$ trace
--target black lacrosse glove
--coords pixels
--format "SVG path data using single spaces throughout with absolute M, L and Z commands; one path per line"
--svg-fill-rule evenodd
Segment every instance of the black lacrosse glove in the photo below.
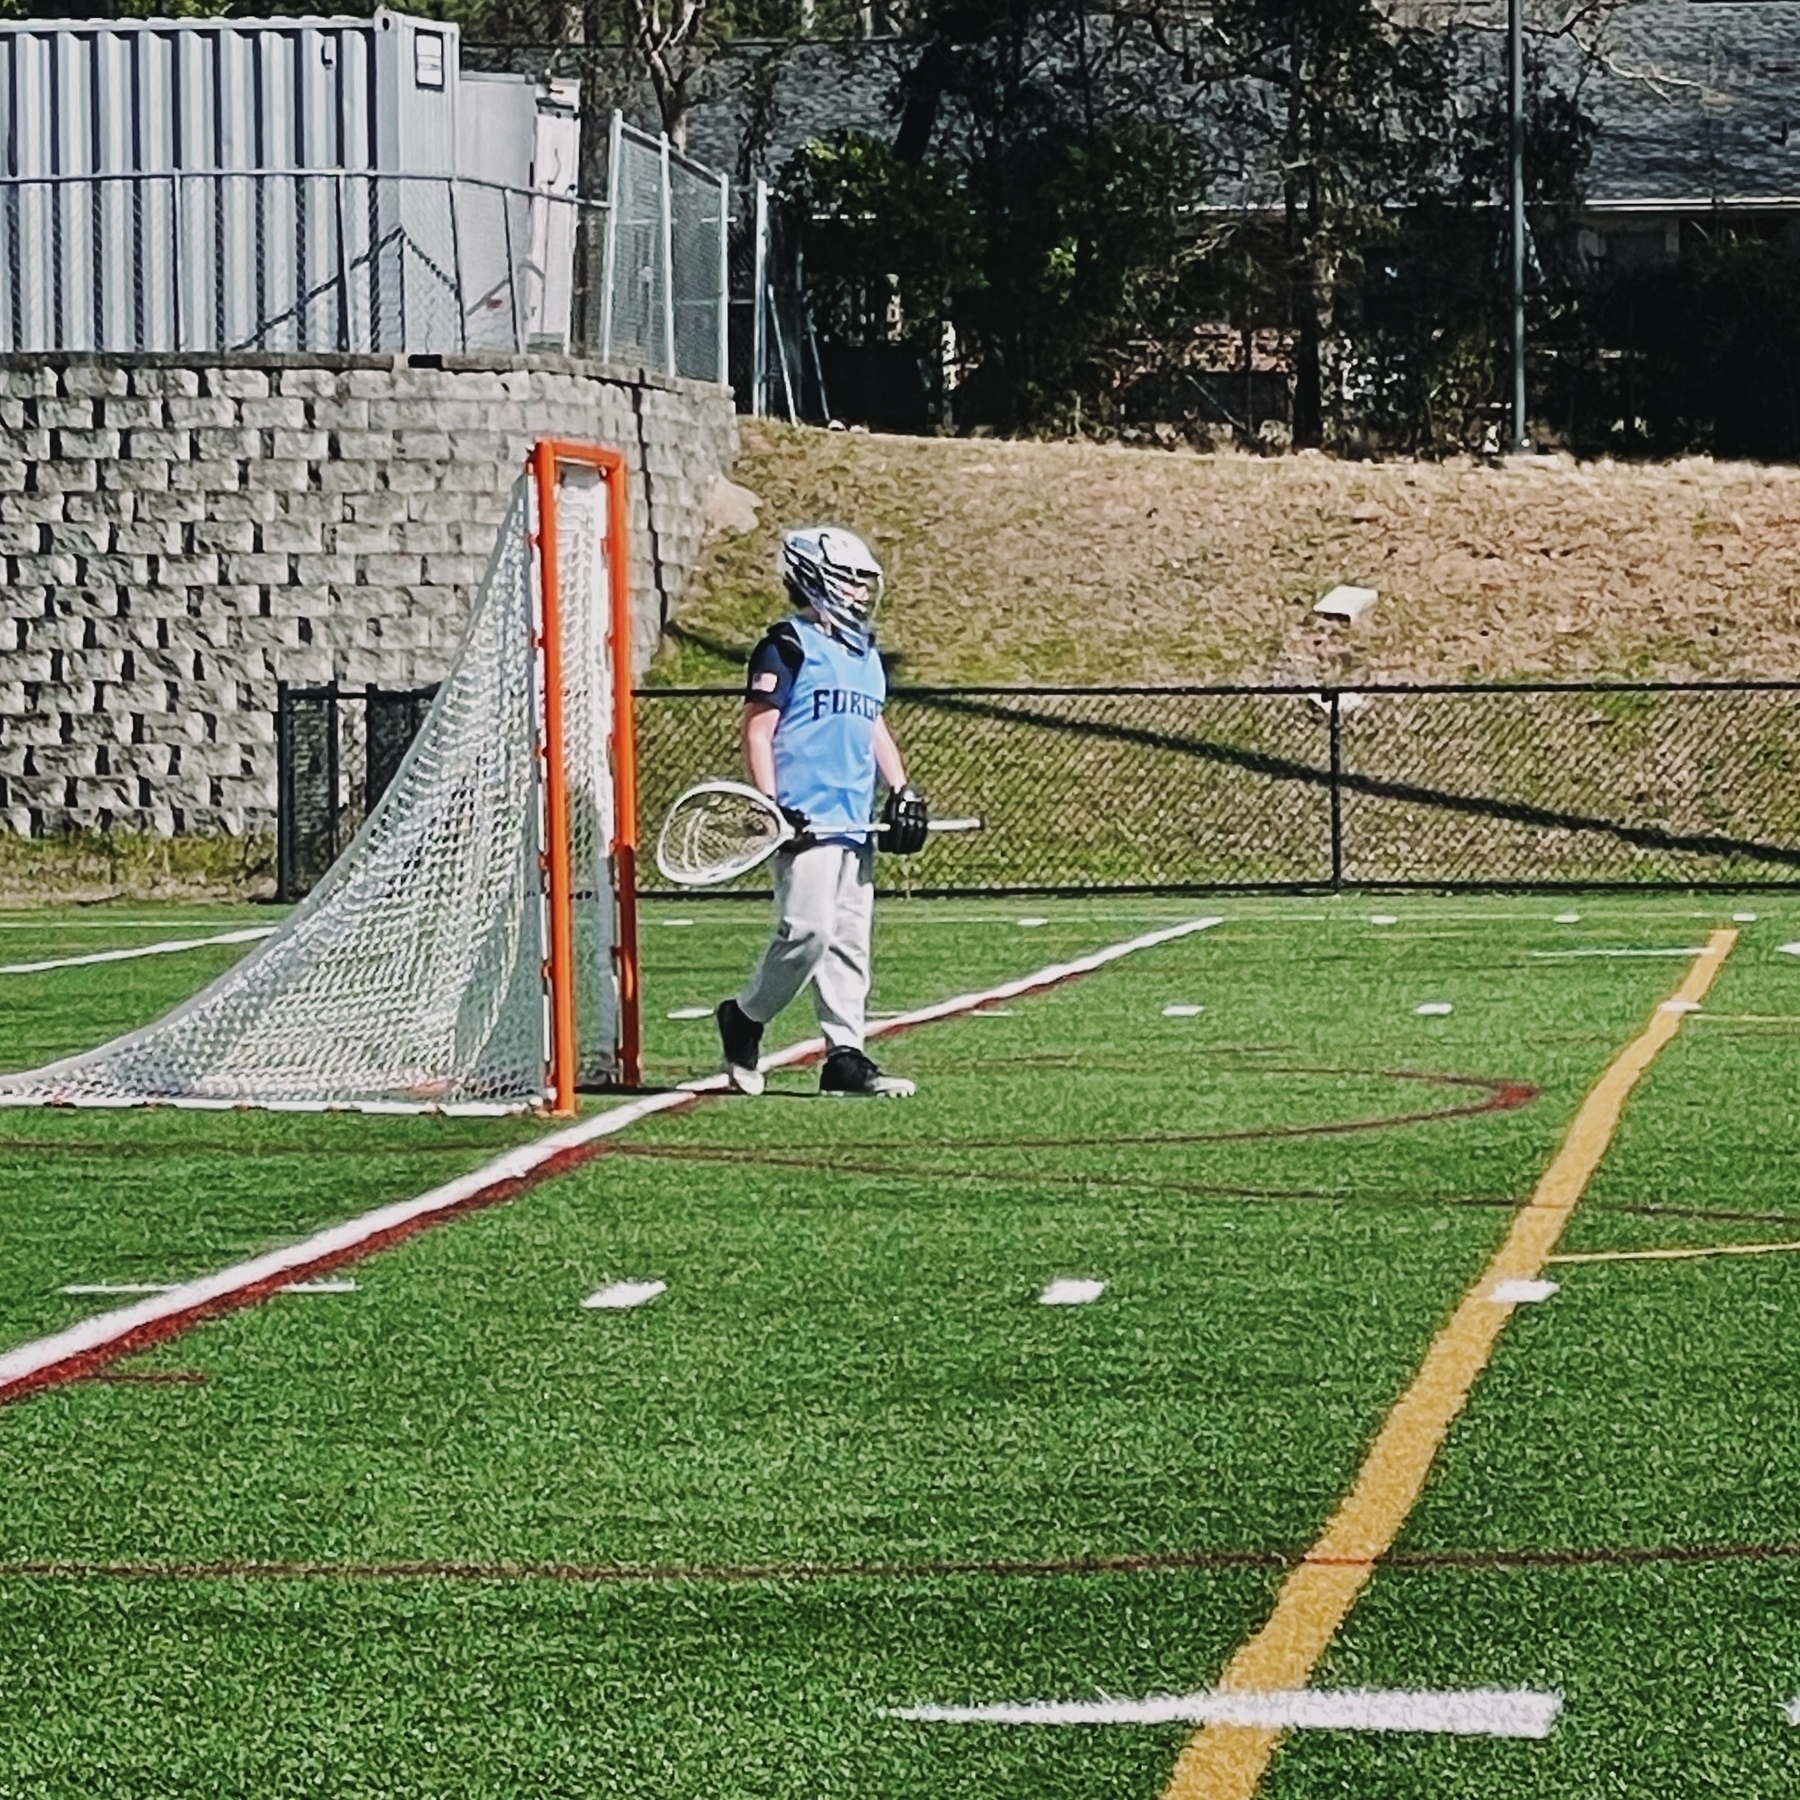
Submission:
M 887 828 L 881 838 L 881 848 L 887 852 L 903 855 L 915 854 L 924 848 L 927 839 L 929 812 L 926 798 L 909 785 L 901 789 L 889 791 L 883 814 L 883 821 Z
M 780 813 L 795 835 L 782 847 L 786 850 L 797 851 L 813 847 L 815 841 L 812 836 L 812 823 L 804 812 L 796 808 L 785 806 L 779 806 Z

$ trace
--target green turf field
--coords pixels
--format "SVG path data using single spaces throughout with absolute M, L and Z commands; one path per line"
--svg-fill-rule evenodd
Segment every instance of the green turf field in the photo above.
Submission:
M 905 1033 L 876 1054 L 922 1087 L 909 1103 L 819 1101 L 807 1071 L 632 1128 L 587 1166 L 354 1265 L 355 1291 L 278 1295 L 87 1379 L 0 1408 L 0 1795 L 564 1795 L 1156 1799 L 1191 1728 L 1182 1724 L 1061 1727 L 909 1722 L 891 1708 L 1182 1694 L 1210 1686 L 1342 1498 L 1371 1439 L 1531 1191 L 1588 1088 L 1680 982 L 1706 932 L 1752 911 L 1714 988 L 1641 1082 L 1560 1254 L 1800 1242 L 1795 1160 L 1800 898 L 1668 897 L 884 903 L 874 1010 L 887 1014 L 995 983 L 1205 911 L 1224 922 L 1044 994 Z M 1269 1796 L 1789 1796 L 1800 1789 L 1800 1558 L 1800 1254 L 1559 1262 L 1553 1298 L 1517 1309 L 1407 1524 L 1313 1679 L 1319 1689 L 1548 1688 L 1565 1707 L 1546 1741 L 1306 1730 L 1287 1737 L 1261 1788 Z M 0 1111 L 0 1354 L 123 1301 L 63 1287 L 187 1280 L 431 1186 L 546 1128 L 540 1122 Z M 230 946 L 0 977 L 0 1063 L 20 1067 L 153 1018 L 242 951 Z M 762 936 L 760 908 L 721 903 L 649 910 L 645 939 L 649 1078 L 666 1084 L 713 1067 L 711 1022 L 673 1018 L 734 988 Z M 232 930 L 249 913 L 143 908 L 0 916 L 0 966 Z M 640 1310 L 590 1311 L 582 1299 L 617 1280 L 667 1282 Z M 1039 1305 L 1056 1278 L 1104 1281 L 1091 1304 Z

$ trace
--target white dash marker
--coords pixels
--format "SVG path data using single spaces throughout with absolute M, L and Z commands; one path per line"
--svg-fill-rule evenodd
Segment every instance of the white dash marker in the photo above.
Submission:
M 1699 1012 L 1702 1008 L 1701 1003 L 1690 999 L 1676 998 L 1661 1003 L 1659 1010 L 1665 1013 L 1681 1015 Z
M 1582 915 L 1577 912 L 1569 911 L 1555 915 L 1554 922 L 1561 924 L 1575 924 L 1581 922 Z
M 668 1283 L 659 1280 L 642 1282 L 617 1282 L 587 1297 L 582 1303 L 584 1308 L 594 1310 L 625 1310 L 643 1306 L 666 1291 Z
M 1732 914 L 1734 923 L 1753 923 L 1757 921 L 1758 915 L 1752 911 L 1742 911 Z
M 1451 1002 L 1425 1002 L 1415 1007 L 1414 1011 L 1417 1016 L 1425 1017 L 1448 1016 L 1454 1010 Z
M 1198 1016 L 1204 1009 L 1202 1005 L 1186 1003 L 1169 1003 L 1162 1008 L 1163 1017 L 1182 1018 Z
M 1014 1009 L 997 1007 L 974 1009 L 968 1016 L 976 1018 L 1010 1018 L 1016 1016 Z
M 1393 926 L 1399 922 L 1395 915 L 1383 914 L 1371 915 L 1369 922 L 1372 926 L 1381 927 Z
M 1800 942 L 1791 942 L 1780 945 L 1778 948 L 1781 953 L 1793 956 L 1800 956 Z
M 1560 1289 L 1557 1282 L 1544 1279 L 1511 1279 L 1497 1283 L 1486 1296 L 1489 1301 L 1498 1304 L 1530 1304 L 1548 1300 Z
M 1058 1278 L 1046 1286 L 1038 1297 L 1040 1304 L 1050 1306 L 1070 1306 L 1090 1303 L 1100 1298 L 1107 1285 L 1104 1281 L 1078 1278 Z
M 662 921 L 664 928 L 684 928 L 691 927 L 697 922 L 691 918 L 673 918 Z
M 670 1020 L 687 1021 L 713 1018 L 715 1009 L 705 1006 L 690 1006 L 670 1010 L 666 1015 Z
M 1034 915 L 1020 918 L 1018 922 L 1021 928 L 1032 929 L 1046 926 L 1049 922 L 1048 918 Z
M 1133 1700 L 1112 1698 L 1074 1702 L 1049 1701 L 962 1707 L 929 1705 L 885 1710 L 885 1716 L 922 1722 L 1032 1725 L 1163 1724 L 1178 1723 L 1238 1725 L 1279 1730 L 1346 1730 L 1541 1739 L 1550 1736 L 1563 1705 L 1560 1693 L 1533 1690 L 1472 1689 L 1463 1691 L 1389 1690 L 1203 1692 Z

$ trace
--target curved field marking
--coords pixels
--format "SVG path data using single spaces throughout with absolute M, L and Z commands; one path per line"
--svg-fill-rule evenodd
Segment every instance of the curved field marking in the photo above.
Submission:
M 1404 1069 L 1376 1070 L 1297 1066 L 1268 1068 L 1264 1073 L 1333 1076 L 1374 1074 L 1383 1079 L 1486 1090 L 1485 1099 L 1450 1107 L 1293 1125 L 1263 1126 L 1206 1132 L 1115 1134 L 1082 1133 L 1079 1137 L 994 1138 L 961 1138 L 959 1148 L 1063 1149 L 1079 1147 L 1251 1142 L 1289 1138 L 1360 1133 L 1515 1110 L 1535 1102 L 1541 1091 L 1533 1084 L 1503 1079 Z
M 248 943 L 267 938 L 278 928 L 272 926 L 256 926 L 201 938 L 170 940 L 140 946 L 18 964 L 0 965 L 0 975 L 32 974 L 62 968 L 118 962 L 145 957 L 178 953 L 215 945 Z
M 689 1107 L 729 1091 L 722 1073 L 622 1104 L 508 1152 L 476 1170 L 407 1201 L 390 1204 L 285 1247 L 88 1320 L 0 1356 L 0 1405 L 40 1388 L 82 1378 L 110 1362 L 185 1332 L 209 1318 L 258 1303 L 294 1282 L 325 1275 L 457 1214 L 503 1201 L 600 1155 L 604 1140 L 657 1113 Z M 1066 983 L 1137 952 L 1211 929 L 1223 919 L 1205 916 L 1138 936 L 985 990 L 966 993 L 897 1016 L 872 1028 L 869 1036 L 890 1035 Z M 811 1037 L 763 1058 L 765 1068 L 811 1063 L 824 1053 L 824 1039 Z
M 1430 1345 L 1414 1379 L 1387 1415 L 1346 1496 L 1304 1561 L 1285 1578 L 1268 1621 L 1232 1658 L 1219 1679 L 1221 1692 L 1302 1690 L 1413 1508 L 1445 1436 L 1467 1399 L 1515 1307 L 1489 1298 L 1502 1283 L 1536 1281 L 1612 1141 L 1631 1091 L 1688 1016 L 1674 1007 L 1700 1004 L 1738 936 L 1728 928 L 1714 931 L 1672 999 L 1657 1006 L 1638 1035 L 1618 1053 L 1586 1095 L 1556 1153 L 1495 1254 Z M 1251 1800 L 1282 1735 L 1278 1726 L 1213 1723 L 1190 1738 L 1173 1769 L 1163 1800 Z

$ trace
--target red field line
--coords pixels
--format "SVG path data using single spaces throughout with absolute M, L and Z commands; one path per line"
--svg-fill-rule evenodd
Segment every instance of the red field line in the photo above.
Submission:
M 190 1582 L 269 1580 L 532 1582 L 611 1585 L 798 1583 L 834 1581 L 899 1581 L 969 1578 L 1032 1579 L 1246 1569 L 1285 1569 L 1322 1560 L 1299 1548 L 1095 1555 L 1062 1559 L 951 1559 L 914 1561 L 832 1561 L 712 1565 L 440 1560 L 345 1561 L 220 1559 L 215 1561 L 85 1560 L 53 1559 L 0 1563 L 0 1579 Z M 1378 1567 L 1396 1571 L 1479 1571 L 1688 1565 L 1800 1560 L 1800 1541 L 1765 1543 L 1393 1551 L 1377 1559 Z

